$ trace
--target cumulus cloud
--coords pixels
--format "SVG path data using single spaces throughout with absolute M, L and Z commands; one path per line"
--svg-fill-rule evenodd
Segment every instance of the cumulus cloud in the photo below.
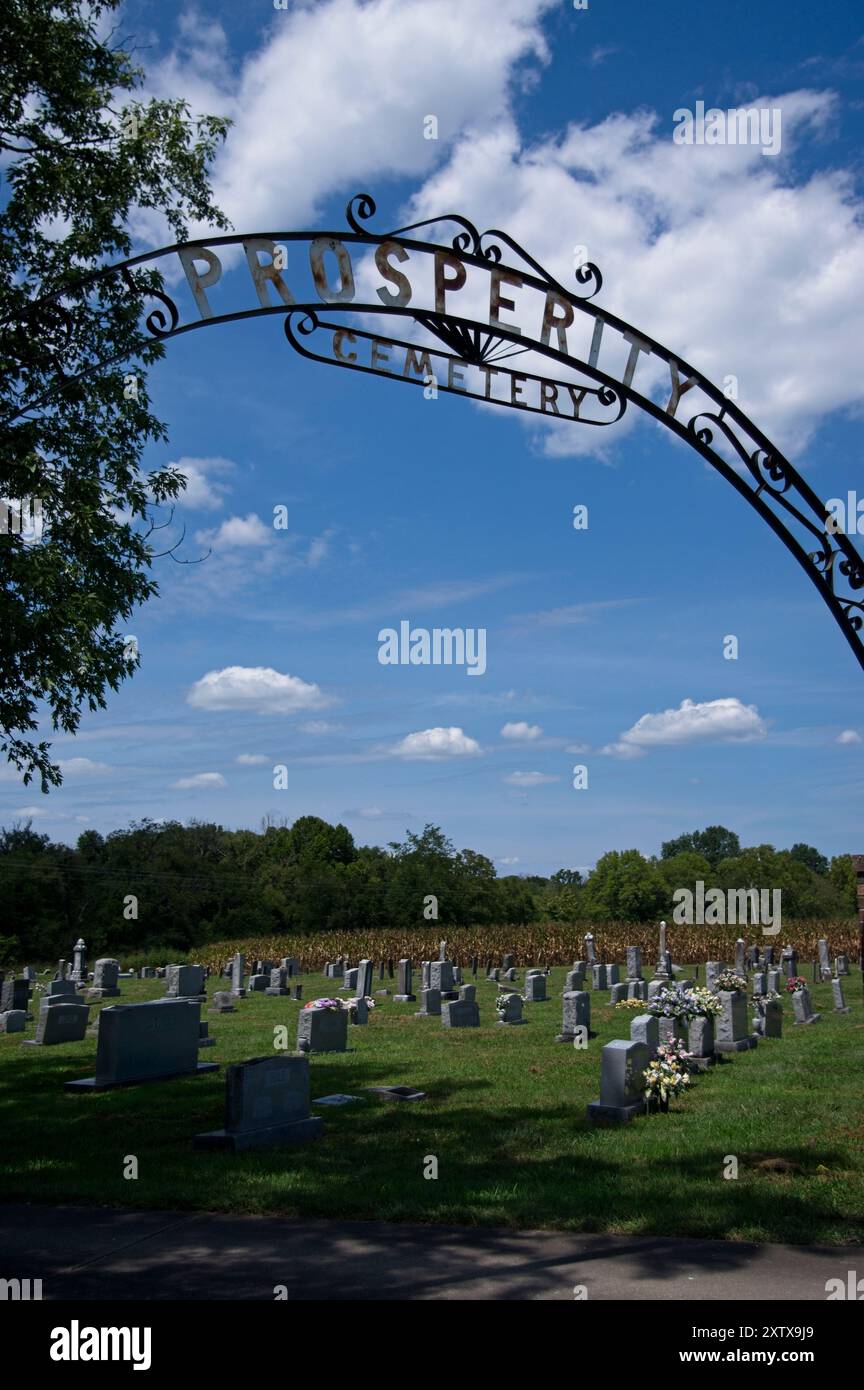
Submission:
M 669 709 L 656 714 L 645 714 L 628 730 L 622 733 L 618 742 L 607 745 L 600 752 L 619 757 L 634 757 L 653 747 L 712 741 L 750 741 L 766 737 L 767 727 L 754 705 L 745 705 L 737 698 L 731 697 L 704 702 L 695 702 L 685 698 L 677 709 Z
M 215 530 L 202 530 L 196 533 L 195 539 L 200 543 L 218 547 L 242 548 L 247 547 L 259 547 L 269 544 L 274 538 L 273 530 L 264 523 L 256 513 L 250 513 L 246 517 L 236 516 L 228 518 Z
M 237 755 L 234 761 L 237 764 L 245 766 L 252 766 L 265 765 L 271 761 L 266 755 L 244 753 Z
M 857 745 L 862 743 L 862 739 L 858 732 L 852 729 L 846 729 L 839 734 L 835 742 L 840 745 Z
M 272 668 L 232 666 L 208 672 L 191 687 L 186 701 L 195 708 L 214 711 L 229 710 L 242 710 L 263 714 L 289 714 L 308 709 L 321 708 L 333 702 L 315 683 L 306 682 L 298 677 L 278 672 Z
M 203 789 L 215 789 L 224 788 L 227 784 L 225 779 L 220 773 L 209 772 L 192 775 L 188 777 L 182 778 L 171 784 L 172 789 L 180 790 Z
M 476 756 L 482 751 L 478 742 L 465 734 L 461 727 L 437 727 L 412 733 L 406 736 L 390 750 L 393 755 L 407 760 L 434 761 L 453 757 Z
M 519 741 L 534 741 L 542 736 L 542 727 L 538 725 L 532 725 L 524 721 L 505 722 L 500 732 L 502 737 L 508 740 Z
M 225 496 L 230 490 L 230 485 L 223 480 L 234 471 L 236 466 L 231 460 L 219 457 L 201 458 L 183 456 L 169 464 L 186 477 L 186 486 L 178 499 L 179 504 L 196 510 L 209 511 L 217 510 L 223 506 Z
M 101 775 L 112 771 L 110 765 L 83 757 L 74 757 L 66 760 L 59 760 L 59 766 L 64 777 L 92 777 Z
M 506 784 L 523 788 L 528 788 L 555 782 L 562 780 L 559 776 L 537 772 L 523 772 L 518 771 L 505 775 L 502 779 Z

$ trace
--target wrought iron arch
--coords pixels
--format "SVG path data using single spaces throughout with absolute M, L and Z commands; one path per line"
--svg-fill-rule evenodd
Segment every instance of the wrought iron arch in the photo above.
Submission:
M 371 195 L 359 194 L 346 206 L 347 231 L 283 231 L 204 238 L 146 253 L 91 273 L 58 295 L 33 302 L 25 328 L 50 343 L 57 374 L 46 395 L 22 401 L 9 422 L 46 403 L 55 393 L 145 347 L 206 326 L 259 316 L 282 315 L 286 339 L 297 353 L 315 361 L 522 410 L 601 428 L 617 422 L 631 402 L 694 448 L 748 502 L 785 545 L 816 586 L 864 670 L 864 601 L 864 562 L 849 537 L 799 472 L 730 398 L 681 357 L 592 302 L 603 285 L 599 269 L 589 261 L 574 270 L 580 293 L 565 288 L 507 234 L 495 228 L 481 233 L 467 218 L 453 213 L 379 234 L 368 229 L 377 207 Z M 123 358 L 92 362 L 75 339 L 74 300 L 117 292 L 118 284 L 143 301 L 154 300 L 141 332 Z M 221 281 L 223 249 L 244 252 L 258 304 L 214 312 L 207 292 Z M 313 293 L 297 300 L 283 275 L 282 251 L 308 241 Z M 466 287 L 469 268 L 490 276 L 489 309 L 484 321 L 476 312 L 454 313 L 446 303 Z M 371 252 L 383 281 L 374 300 L 358 298 L 349 250 L 352 245 Z M 506 289 L 530 290 L 544 306 L 534 335 L 500 316 L 517 310 Z M 183 317 L 178 292 L 166 293 L 160 267 L 176 257 L 199 317 Z M 431 259 L 424 272 L 434 291 L 426 304 L 415 299 L 416 285 L 400 267 Z M 529 353 L 556 374 L 519 371 L 498 364 Z M 405 321 L 412 335 L 400 338 L 372 331 L 369 322 Z M 459 229 L 448 241 L 424 241 L 413 234 L 448 225 Z M 609 334 L 627 358 L 617 374 L 610 368 Z M 569 333 L 587 328 L 582 355 L 570 348 Z M 509 401 L 491 392 L 492 376 L 511 386 Z M 665 384 L 644 368 L 648 357 L 666 370 Z M 339 289 L 330 284 L 326 257 L 333 257 L 339 271 Z M 402 373 L 393 372 L 391 350 L 405 355 Z M 505 246 L 519 259 L 516 266 L 503 261 Z M 483 378 L 473 390 L 465 378 L 469 371 Z M 678 416 L 688 396 L 693 405 Z M 442 381 L 431 363 L 441 363 Z M 338 318 L 322 318 L 324 308 Z

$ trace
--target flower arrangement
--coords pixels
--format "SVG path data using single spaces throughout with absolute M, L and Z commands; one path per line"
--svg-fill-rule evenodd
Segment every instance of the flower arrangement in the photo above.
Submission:
M 692 1017 L 705 1017 L 709 1018 L 717 1016 L 722 1012 L 722 1003 L 714 992 L 703 986 L 693 986 L 690 990 L 695 1012 Z
M 787 981 L 785 987 L 786 992 L 791 993 L 797 993 L 807 988 L 807 982 L 805 978 L 800 976 L 791 976 Z
M 720 971 L 714 982 L 715 990 L 731 992 L 747 992 L 747 979 L 730 969 Z
M 615 1009 L 624 1010 L 637 1010 L 644 1011 L 646 1006 L 646 1001 L 642 999 L 634 999 L 619 1000 L 614 1006 Z
M 304 1010 L 324 1010 L 339 1011 L 343 1006 L 343 1001 L 337 999 L 324 997 L 309 1001 L 303 1007 Z
M 682 1068 L 682 1062 L 689 1054 L 681 1050 L 679 1046 L 660 1046 L 657 1055 L 643 1073 L 645 1100 L 658 1100 L 664 1107 L 668 1106 L 669 1098 L 679 1095 L 689 1084 L 690 1080 L 689 1074 Z
M 685 1022 L 701 1014 L 701 1007 L 696 1007 L 691 990 L 681 984 L 666 985 L 645 1003 L 645 1011 L 653 1016 L 673 1019 L 678 1022 Z
M 506 1009 L 506 1001 L 515 995 L 521 998 L 523 1002 L 527 1002 L 527 997 L 514 990 L 503 990 L 496 997 L 495 1005 L 497 1013 L 503 1013 Z
M 757 1002 L 763 1003 L 780 1000 L 782 996 L 776 991 L 770 990 L 772 991 L 766 991 L 764 995 L 760 996 L 757 996 Z

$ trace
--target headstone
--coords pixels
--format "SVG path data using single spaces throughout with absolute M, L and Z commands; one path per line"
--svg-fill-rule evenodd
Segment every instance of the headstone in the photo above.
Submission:
M 249 993 L 265 993 L 270 986 L 270 975 L 262 972 L 257 972 L 250 975 L 248 983 Z
M 631 979 L 625 982 L 627 1000 L 632 999 L 647 1000 L 648 996 L 649 983 L 643 979 Z
M 431 963 L 430 961 L 423 961 L 421 964 L 421 985 L 424 989 L 430 987 Z
M 500 982 L 501 972 L 500 968 L 494 967 L 496 968 L 492 968 L 487 978 L 489 980 L 496 983 Z
M 480 1027 L 479 1007 L 476 1002 L 457 1000 L 442 1003 L 442 1023 L 445 1028 Z
M 355 994 L 357 998 L 372 997 L 374 968 L 372 960 L 362 959 L 359 963 L 355 987 Z
M 119 972 L 119 962 L 113 959 L 104 958 L 95 961 L 93 987 L 85 993 L 88 1000 L 98 1001 L 104 998 L 119 997 L 121 992 L 117 984 Z
M 166 979 L 166 999 L 200 999 L 204 993 L 204 975 L 203 968 L 199 965 L 168 965 Z
M 22 977 L 31 982 L 31 983 L 37 979 L 37 974 L 34 968 L 27 964 L 22 971 Z
M 660 1040 L 659 1020 L 656 1016 L 646 1014 L 637 1016 L 631 1020 L 631 1028 L 630 1033 L 631 1041 L 642 1043 L 647 1047 L 650 1059 L 656 1056 Z
M 244 977 L 245 977 L 245 958 L 243 954 L 237 953 L 232 959 L 230 965 L 231 993 L 237 998 L 241 998 L 245 997 Z
M 416 996 L 413 993 L 412 964 L 410 958 L 403 958 L 399 960 L 398 971 L 398 986 L 397 993 L 394 997 L 394 1002 L 414 1002 Z
M 443 992 L 452 991 L 454 987 L 453 970 L 452 963 L 445 959 L 431 962 L 429 981 L 430 987 L 439 989 Z
M 641 967 L 641 953 L 640 948 L 633 946 L 626 947 L 626 958 L 627 980 L 639 980 L 643 979 Z
M 782 1034 L 783 1008 L 779 999 L 771 1000 L 759 997 L 756 1001 L 757 1013 L 753 1020 L 754 1031 L 760 1036 L 766 1038 L 780 1038 Z
M 296 984 L 292 984 L 290 988 L 292 998 L 296 1001 L 302 1000 L 303 986 L 300 982 Z
M 359 968 L 346 968 L 344 972 L 342 990 L 349 992 L 356 992 L 359 972 Z
M 620 1002 L 625 1001 L 628 997 L 628 981 L 612 984 L 610 995 L 610 1005 L 615 1005 Z M 640 983 L 635 981 L 630 983 L 634 985 Z
M 349 1014 L 349 1021 L 358 1026 L 364 1026 L 368 1024 L 369 1008 L 366 996 L 362 995 L 356 996 Z
M 812 1024 L 819 1020 L 822 1015 L 813 1013 L 811 1000 L 810 991 L 806 987 L 792 993 L 792 998 L 794 1021 L 795 1025 Z
M 628 1122 L 645 1110 L 644 1084 L 644 1074 L 649 1062 L 648 1048 L 644 1043 L 622 1040 L 616 1040 L 604 1045 L 601 1055 L 600 1101 L 589 1104 L 587 1108 L 588 1118 L 593 1121 L 601 1120 L 619 1122 Z
M 73 960 L 70 978 L 77 983 L 86 983 L 87 979 L 87 969 L 86 946 L 82 938 L 78 938 L 73 949 Z
M 515 991 L 498 996 L 496 1003 L 497 1021 L 499 1025 L 515 1026 L 527 1022 L 523 1017 L 523 1001 L 521 995 Z
M 387 966 L 388 978 L 392 980 L 394 977 L 394 965 L 393 958 L 388 958 L 387 962 Z
M 671 956 L 667 947 L 667 926 L 664 920 L 660 922 L 660 936 L 658 961 L 655 972 L 655 978 L 669 981 L 672 977 Z
M 525 978 L 525 997 L 527 1002 L 543 1002 L 547 1000 L 546 983 L 546 976 L 538 971 L 529 971 Z
M 218 991 L 213 994 L 211 1006 L 209 1010 L 210 1013 L 230 1013 L 236 1011 L 234 1001 L 235 997 L 232 991 Z
M 767 991 L 767 971 L 757 971 L 752 976 L 752 993 L 754 998 L 764 997 Z
M 849 969 L 849 959 L 847 954 L 842 954 L 835 958 L 835 974 L 838 976 L 848 976 L 850 972 Z
M 766 946 L 764 954 L 764 963 L 767 968 L 774 965 L 774 946 Z
M 156 973 L 155 968 L 149 966 L 145 966 L 141 968 L 139 976 L 141 980 L 156 978 Z
M 725 968 L 722 961 L 709 960 L 706 965 L 706 986 L 710 991 L 715 991 L 716 980 L 719 975 Z
M 238 1152 L 307 1143 L 320 1136 L 323 1130 L 323 1120 L 310 1116 L 310 1092 L 309 1061 L 307 1057 L 269 1057 L 256 1058 L 229 1066 L 226 1071 L 225 1123 L 223 1130 L 196 1135 L 193 1142 L 197 1149 Z
M 564 988 L 562 993 L 584 990 L 585 984 L 584 966 L 581 970 L 574 968 L 566 974 Z
M 27 1014 L 25 1010 L 8 1010 L 0 1014 L 0 1033 L 15 1033 L 24 1031 L 27 1019 Z
M 784 975 L 788 978 L 798 975 L 798 968 L 797 955 L 794 949 L 790 946 L 785 946 L 781 953 L 781 968 Z
M 595 990 L 602 990 L 607 988 L 607 967 L 602 964 L 592 964 L 592 988 Z
M 421 1008 L 415 1015 L 419 1017 L 441 1016 L 441 990 L 430 988 L 421 988 L 420 995 Z
M 780 993 L 780 984 L 782 973 L 779 968 L 769 968 L 767 971 L 767 993 Z
M 343 1052 L 347 1050 L 348 1009 L 314 1009 L 307 1007 L 300 1011 L 298 1018 L 297 1050 L 303 1052 Z
M 458 996 L 460 1000 L 474 1002 L 476 997 L 476 986 L 473 984 L 464 984 L 459 987 Z
M 283 967 L 276 967 L 270 972 L 269 985 L 265 988 L 264 993 L 270 996 L 284 997 L 288 995 L 289 991 L 287 982 L 289 977 L 288 970 Z
M 439 942 L 439 961 L 443 962 L 447 960 L 446 950 L 447 944 L 445 940 Z
M 206 1047 L 215 1046 L 216 1040 L 209 1036 L 209 1023 L 205 1020 L 199 1021 L 199 1037 L 198 1044 L 199 1050 Z
M 29 981 L 23 978 L 5 980 L 0 987 L 0 1012 L 18 1011 L 22 1010 L 27 1014 L 30 996 L 30 986 Z M 69 993 L 74 994 L 76 989 L 74 983 L 70 982 Z
M 478 957 L 475 955 L 471 957 L 471 970 L 472 976 L 476 978 L 478 971 Z
M 291 955 L 282 959 L 281 965 L 287 972 L 289 980 L 301 975 L 300 961 Z
M 818 941 L 818 946 L 819 964 L 822 980 L 826 980 L 830 979 L 832 974 L 828 940 L 823 938 Z
M 95 1077 L 66 1083 L 65 1089 L 77 1091 L 111 1089 L 127 1085 L 219 1070 L 217 1064 L 199 1062 L 197 1057 L 200 1032 L 200 1004 L 197 1000 L 181 998 L 134 1004 L 109 1005 L 99 1013 Z
M 695 1064 L 697 1069 L 701 1070 L 714 1061 L 715 1045 L 715 1035 L 713 1018 L 701 1016 L 689 1020 L 687 1027 L 687 1049 L 691 1054 L 691 1059 Z
M 757 1037 L 748 1031 L 747 996 L 743 991 L 725 991 L 721 990 L 716 992 L 723 1008 L 715 1023 L 715 1051 L 723 1053 L 744 1051 L 756 1047 Z
M 89 1015 L 89 1006 L 85 1004 L 63 1002 L 52 1006 L 43 1000 L 39 1013 L 35 1039 L 27 1041 L 24 1045 L 51 1045 L 82 1041 L 85 1036 Z
M 590 1005 L 591 995 L 586 991 L 573 991 L 564 993 L 562 1004 L 563 1008 L 562 1027 L 562 1033 L 555 1038 L 559 1042 L 573 1042 L 576 1035 L 577 1028 L 585 1028 L 586 1036 L 590 1036 Z
M 593 967 L 596 963 L 596 957 L 594 943 L 594 935 L 590 932 L 585 935 L 584 939 L 586 950 L 586 957 L 587 963 Z
M 502 969 L 505 971 L 515 967 L 515 958 L 513 954 L 507 952 L 502 959 Z
M 745 959 L 745 943 L 743 938 L 738 938 L 736 942 L 735 955 L 735 969 L 736 973 L 743 976 L 746 970 Z

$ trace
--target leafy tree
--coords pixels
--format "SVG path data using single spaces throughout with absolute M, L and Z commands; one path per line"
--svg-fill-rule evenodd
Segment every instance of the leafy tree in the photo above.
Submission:
M 705 829 L 689 832 L 662 844 L 661 855 L 664 860 L 688 851 L 703 855 L 713 868 L 723 860 L 738 855 L 741 847 L 738 835 L 722 826 L 710 826 Z
M 792 859 L 803 864 L 814 872 L 822 876 L 828 875 L 829 869 L 829 860 L 812 846 L 800 842 L 793 845 L 789 853 Z
M 621 851 L 611 851 L 601 857 L 587 880 L 581 899 L 582 915 L 598 921 L 626 920 L 631 921 L 650 921 L 667 908 L 668 892 L 655 864 L 649 861 L 636 849 Z
M 132 253 L 131 225 L 142 212 L 163 217 L 174 240 L 184 240 L 190 219 L 228 226 L 211 199 L 206 171 L 229 123 L 211 115 L 192 120 L 184 100 L 134 100 L 144 76 L 126 51 L 99 38 L 99 24 L 120 5 L 117 0 L 7 0 L 0 12 L 0 149 L 5 161 L 5 205 L 0 213 L 0 498 L 42 505 L 42 535 L 0 534 L 0 748 L 28 781 L 37 773 L 44 791 L 62 779 L 46 741 L 32 741 L 43 703 L 54 729 L 75 732 L 83 708 L 97 709 L 138 664 L 118 627 L 158 588 L 149 571 L 154 556 L 152 508 L 177 496 L 185 480 L 173 469 L 140 470 L 146 442 L 166 440 L 165 426 L 151 411 L 145 372 L 165 351 L 157 339 L 140 340 L 142 311 L 162 282 L 157 273 L 134 270 L 127 281 L 115 275 L 91 279 L 100 268 Z M 122 110 L 114 102 L 130 95 Z

